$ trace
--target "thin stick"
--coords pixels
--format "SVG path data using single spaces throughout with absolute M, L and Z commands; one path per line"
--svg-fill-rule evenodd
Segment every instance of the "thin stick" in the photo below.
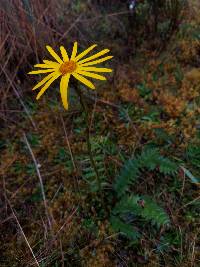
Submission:
M 188 206 L 189 205 L 193 204 L 195 202 L 200 199 L 200 196 L 198 196 L 198 197 L 187 203 L 180 208 L 179 209 L 178 211 Z
M 73 167 L 75 174 L 75 179 L 76 179 L 74 183 L 75 188 L 77 186 L 79 194 L 80 197 L 80 190 L 78 181 L 77 177 L 76 173 L 77 174 L 78 169 L 75 163 L 74 157 L 72 152 L 68 137 L 65 125 L 63 118 L 63 117 L 60 113 L 60 116 L 62 123 L 66 139 L 67 144 L 69 151 L 71 159 L 73 166 Z
M 119 12 L 112 13 L 105 15 L 101 15 L 93 17 L 94 18 L 84 19 L 80 20 L 81 23 L 91 21 L 100 19 L 104 17 L 108 17 L 107 18 L 120 15 L 127 15 L 131 13 L 131 11 L 123 11 Z
M 61 42 L 61 40 L 63 40 L 66 36 L 73 28 L 80 20 L 82 18 L 83 14 L 80 14 L 76 19 L 67 30 L 68 31 L 65 31 L 59 39 L 58 41 Z
M 62 267 L 64 267 L 64 255 L 62 245 L 62 241 L 60 236 L 60 245 L 61 255 L 61 259 Z
M 24 135 L 24 139 L 28 149 L 30 153 L 36 169 L 37 174 L 39 179 L 41 190 L 42 195 L 45 209 L 46 214 L 49 225 L 50 229 L 51 227 L 51 222 L 49 216 L 47 203 L 45 194 L 44 187 L 42 179 L 39 168 L 38 169 L 38 164 L 35 157 L 30 145 L 27 138 L 25 132 Z
M 13 82 L 9 76 L 4 69 L 0 66 L 5 75 L 9 82 L 9 86 L 11 86 L 15 94 L 19 100 L 19 101 L 23 107 L 25 111 L 33 126 L 36 131 L 37 129 L 36 125 L 32 118 L 30 114 L 30 112 L 26 106 L 21 98 L 20 94 L 19 94 L 17 89 L 16 91 L 16 86 L 13 85 Z
M 6 196 L 7 203 L 8 203 L 11 210 L 15 219 L 20 230 L 23 236 L 28 247 L 29 248 L 32 255 L 34 259 L 37 266 L 40 267 L 39 262 L 37 260 L 36 256 L 35 256 L 33 251 L 23 230 L 15 213 L 12 207 L 10 202 Z

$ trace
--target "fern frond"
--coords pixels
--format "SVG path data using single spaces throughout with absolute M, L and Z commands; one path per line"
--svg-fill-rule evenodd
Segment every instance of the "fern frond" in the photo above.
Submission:
M 173 175 L 177 173 L 177 171 L 178 167 L 176 163 L 173 162 L 167 158 L 160 156 L 159 159 L 159 171 L 164 174 L 167 175 Z
M 135 229 L 134 228 L 131 224 L 125 223 L 119 218 L 117 217 L 113 216 L 110 218 L 110 222 L 112 227 L 115 232 L 119 232 L 119 233 L 124 235 L 130 239 L 137 241 L 140 236 L 140 233 Z
M 196 146 L 191 145 L 189 146 L 188 147 L 186 153 L 187 156 L 190 163 L 195 167 L 199 169 L 200 167 L 200 145 L 196 145 Z
M 132 195 L 130 196 L 126 196 L 121 199 L 117 204 L 113 210 L 113 214 L 119 214 L 131 212 L 134 210 L 134 213 L 137 214 L 139 213 L 140 208 L 138 204 L 140 197 L 137 195 Z
M 94 169 L 92 165 L 88 156 L 82 155 L 76 159 L 79 161 L 81 172 L 82 170 L 82 175 L 83 179 L 87 182 L 90 187 L 90 189 L 92 192 L 96 192 L 98 189 L 98 183 L 96 178 L 96 174 Z M 106 185 L 105 180 L 106 182 L 106 176 L 105 165 L 104 160 L 105 162 L 105 157 L 101 149 L 95 147 L 95 150 L 92 146 L 93 154 L 95 156 L 93 156 L 96 166 L 102 185 L 102 187 Z
M 114 188 L 118 195 L 118 197 L 122 196 L 127 189 L 129 185 L 135 182 L 138 177 L 140 173 L 139 169 L 139 165 L 137 159 L 129 159 L 124 165 L 114 184 Z
M 82 173 L 83 179 L 87 181 L 89 184 L 94 185 L 94 181 L 96 181 L 96 174 L 93 168 L 89 159 L 88 160 L 83 163 L 85 164 L 82 164 Z M 104 156 L 101 154 L 96 154 L 94 157 L 95 162 L 98 173 L 102 182 L 105 181 L 105 173 Z M 93 188 L 94 190 L 94 187 Z
M 141 155 L 138 156 L 138 161 L 140 165 L 141 168 L 146 168 L 150 170 L 154 170 L 157 167 L 160 155 L 159 150 L 156 148 L 147 148 L 142 151 Z
M 146 220 L 146 221 L 150 221 L 155 224 L 159 226 L 168 224 L 169 222 L 169 217 L 161 207 L 157 205 L 157 203 L 150 198 L 151 197 L 145 196 L 132 195 L 127 197 L 127 196 L 122 198 L 122 199 L 116 206 L 113 210 L 113 214 L 116 215 L 120 215 L 129 213 L 133 213 L 134 215 L 139 216 Z
M 144 207 L 141 212 L 141 216 L 146 220 L 147 220 L 151 221 L 159 226 L 164 225 L 170 224 L 169 223 L 170 221 L 168 216 L 166 212 L 165 212 L 163 208 L 162 208 L 154 201 L 148 196 L 143 196 L 142 199 L 144 202 Z
M 160 155 L 159 150 L 156 148 L 148 148 L 144 150 L 143 150 L 141 154 L 134 158 L 127 161 L 122 168 L 121 172 L 120 173 L 117 177 L 114 183 L 114 188 L 117 193 L 118 197 L 120 197 L 125 193 L 129 186 L 135 182 L 142 171 L 145 169 L 152 171 L 158 168 L 158 170 L 162 173 L 166 175 L 174 175 L 177 171 L 177 165 L 173 162 L 167 158 Z

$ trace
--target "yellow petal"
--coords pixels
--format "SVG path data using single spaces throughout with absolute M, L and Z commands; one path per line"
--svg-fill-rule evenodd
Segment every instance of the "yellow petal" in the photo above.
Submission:
M 88 80 L 82 76 L 76 73 L 72 73 L 73 76 L 87 86 L 92 89 L 95 89 L 95 86 Z
M 55 66 L 60 66 L 60 64 L 56 62 L 47 60 L 43 60 L 43 61 L 46 65 Z
M 96 44 L 89 47 L 89 48 L 85 50 L 81 53 L 75 58 L 76 61 L 80 60 L 82 58 L 97 46 Z
M 91 62 L 81 64 L 80 67 L 91 66 L 91 65 L 95 65 L 99 63 L 101 63 L 114 57 L 112 56 L 108 56 L 103 58 L 102 58 L 95 61 L 91 61 Z
M 103 55 L 109 52 L 111 50 L 107 49 L 105 49 L 99 52 L 94 55 L 87 58 L 78 62 L 78 63 L 82 64 L 86 62 L 90 61 Z
M 69 61 L 69 59 L 66 49 L 62 46 L 61 45 L 60 49 L 63 59 L 64 62 Z
M 34 86 L 32 90 L 34 90 L 38 88 L 47 82 L 54 74 L 55 73 L 52 73 L 48 75 L 43 79 L 35 86 Z
M 88 67 L 80 66 L 78 69 L 86 71 L 101 72 L 108 72 L 106 73 L 111 72 L 112 72 L 112 69 L 106 68 L 91 67 Z
M 34 67 L 39 68 L 53 68 L 55 67 L 45 64 L 37 64 L 35 65 L 34 66 Z
M 89 77 L 100 80 L 105 80 L 107 79 L 103 76 L 93 73 L 81 70 L 77 70 L 79 71 L 75 72 L 81 75 Z
M 45 73 L 54 72 L 54 69 L 48 69 L 44 70 L 38 70 L 29 72 L 28 74 L 40 74 Z
M 71 56 L 71 60 L 74 60 L 76 56 L 77 52 L 77 44 L 78 46 L 77 42 L 75 42 L 73 48 L 72 55 Z
M 38 100 L 42 95 L 42 93 L 43 95 L 45 91 L 46 91 L 53 81 L 57 79 L 60 75 L 59 73 L 58 73 L 54 75 L 45 85 L 38 94 L 36 98 Z
M 47 49 L 52 56 L 53 57 L 54 57 L 61 65 L 63 62 L 59 56 L 57 54 L 50 46 L 46 46 Z
M 66 110 L 68 109 L 68 86 L 69 82 L 70 74 L 68 74 L 64 76 L 61 79 L 60 85 L 60 89 L 61 97 L 63 105 Z

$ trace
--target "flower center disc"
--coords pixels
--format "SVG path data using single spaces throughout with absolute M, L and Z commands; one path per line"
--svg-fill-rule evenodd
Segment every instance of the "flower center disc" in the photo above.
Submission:
M 68 73 L 73 73 L 71 72 L 75 71 L 76 67 L 76 63 L 74 61 L 70 60 L 71 61 L 65 62 L 60 66 L 59 71 L 63 74 L 61 75 L 66 75 Z

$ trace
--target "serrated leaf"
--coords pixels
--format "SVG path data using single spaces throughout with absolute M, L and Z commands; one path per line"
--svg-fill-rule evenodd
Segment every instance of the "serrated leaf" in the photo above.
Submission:
M 110 219 L 110 222 L 112 227 L 115 232 L 118 232 L 124 235 L 128 238 L 134 240 L 138 240 L 139 236 L 140 238 L 140 233 L 130 224 L 125 223 L 117 217 L 112 216 Z
M 146 196 L 130 195 L 132 196 L 126 196 L 122 198 L 120 202 L 116 204 L 115 208 L 113 210 L 113 214 L 117 215 L 128 213 L 132 213 L 143 218 L 147 221 L 150 221 L 159 226 L 168 224 L 169 222 L 169 218 L 165 211 L 153 200 L 150 197 Z

